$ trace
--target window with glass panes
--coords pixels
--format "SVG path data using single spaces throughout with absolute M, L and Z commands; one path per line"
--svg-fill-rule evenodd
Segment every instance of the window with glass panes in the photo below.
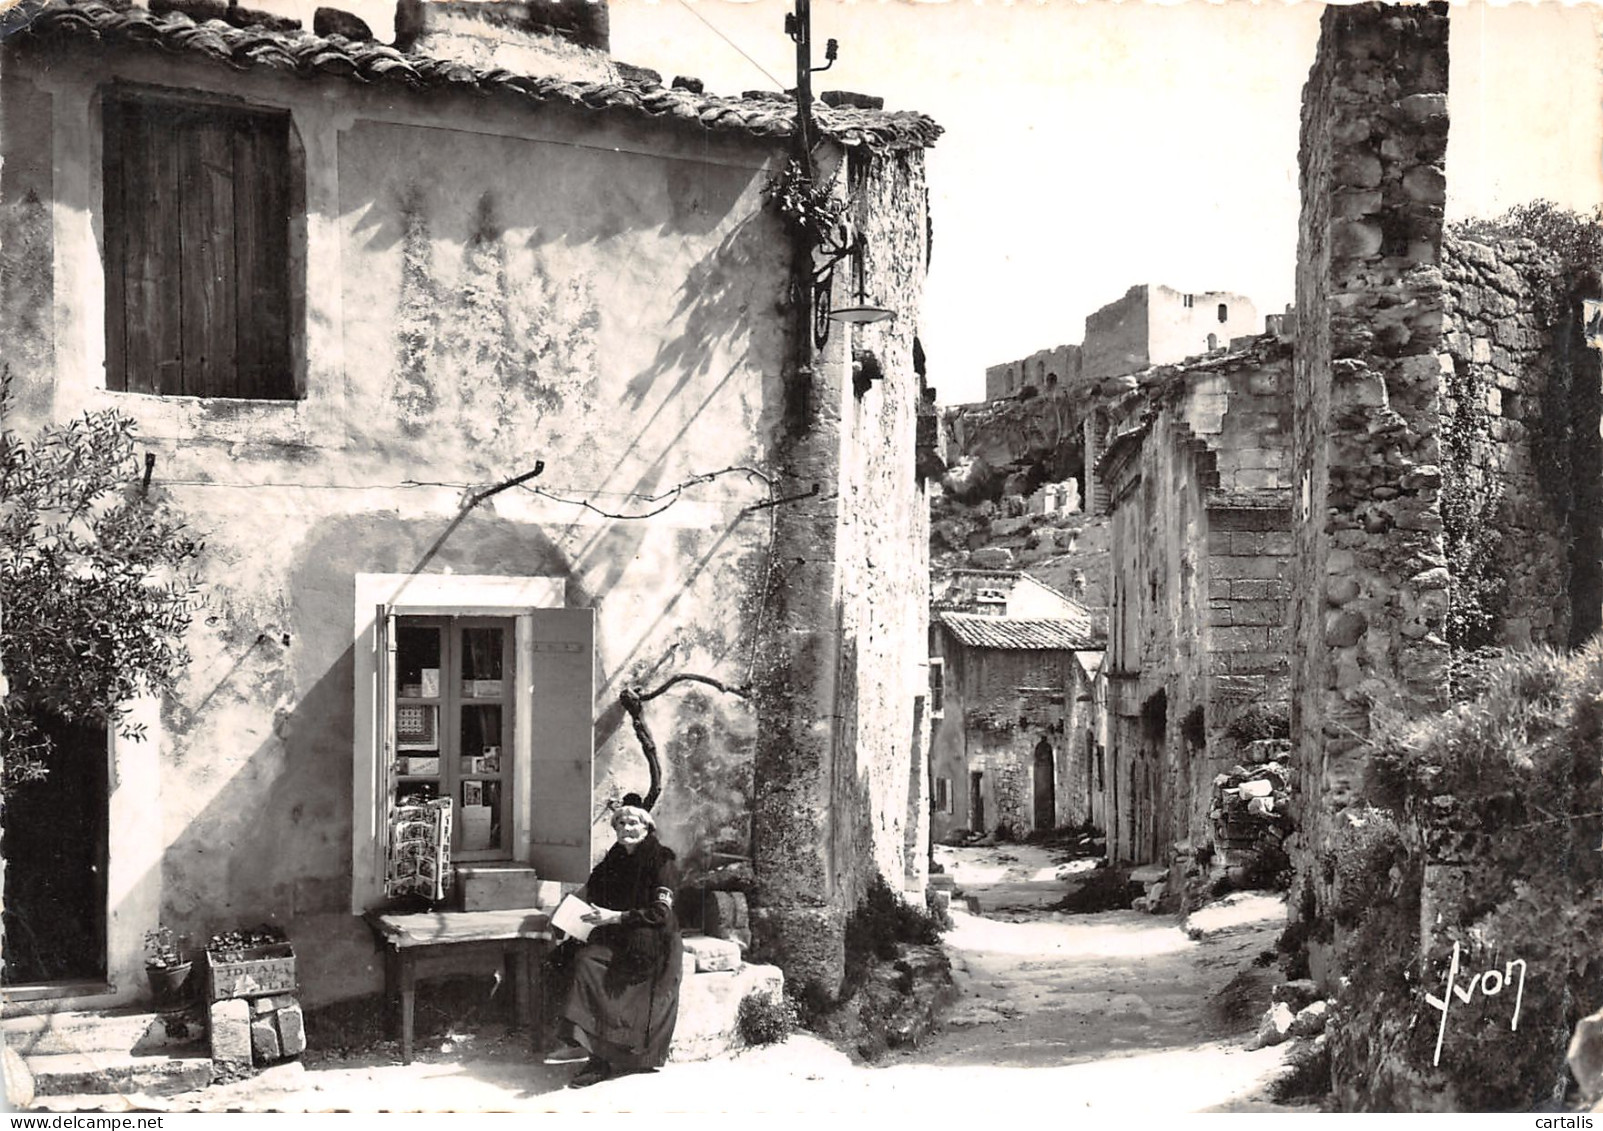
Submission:
M 453 811 L 452 858 L 465 861 L 510 858 L 513 761 L 509 743 L 514 705 L 514 619 L 506 618 L 403 616 L 395 619 L 394 699 L 395 758 L 391 797 L 398 802 L 450 797 Z

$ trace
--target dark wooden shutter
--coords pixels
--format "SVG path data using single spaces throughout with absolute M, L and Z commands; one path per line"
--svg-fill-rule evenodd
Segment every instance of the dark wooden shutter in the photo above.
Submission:
M 229 116 L 191 113 L 181 115 L 179 157 L 180 176 L 181 312 L 183 355 L 181 387 L 171 391 L 192 396 L 228 397 L 237 395 L 235 353 L 237 304 L 234 244 L 234 209 L 233 122 Z
M 289 270 L 288 120 L 287 115 L 109 97 L 104 112 L 104 182 L 108 388 L 171 395 L 286 399 L 295 396 L 289 344 Z
M 108 358 L 115 365 L 107 381 L 110 388 L 132 392 L 173 393 L 180 391 L 182 367 L 178 138 L 174 122 L 143 104 L 108 100 L 106 108 L 105 188 L 108 277 L 116 286 L 108 285 Z
M 249 114 L 238 119 L 232 139 L 234 167 L 234 230 L 237 282 L 237 397 L 291 400 L 295 395 L 289 328 L 289 213 L 290 209 L 287 117 Z

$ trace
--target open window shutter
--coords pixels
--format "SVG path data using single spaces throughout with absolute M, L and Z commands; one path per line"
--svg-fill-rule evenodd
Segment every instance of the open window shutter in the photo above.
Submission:
M 533 612 L 533 652 L 530 684 L 532 751 L 531 762 L 530 861 L 542 879 L 579 883 L 587 880 L 591 861 L 594 680 L 594 614 L 592 609 L 540 609 Z
M 375 734 L 374 810 L 377 835 L 375 863 L 376 877 L 381 890 L 385 881 L 390 847 L 390 797 L 395 775 L 396 756 L 394 727 L 395 713 L 395 650 L 396 646 L 395 617 L 392 608 L 381 604 L 375 610 L 375 670 L 377 682 Z

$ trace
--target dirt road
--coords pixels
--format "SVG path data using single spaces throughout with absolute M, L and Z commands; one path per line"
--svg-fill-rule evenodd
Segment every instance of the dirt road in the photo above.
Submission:
M 1124 911 L 1069 916 L 1049 911 L 1089 862 L 1062 865 L 1052 850 L 1031 846 L 938 850 L 960 886 L 980 900 L 981 916 L 959 911 L 947 940 L 961 993 L 943 1031 L 917 1048 L 900 1050 L 878 1065 L 864 1066 L 810 1035 L 711 1061 L 669 1065 L 657 1074 L 616 1079 L 579 1092 L 563 1088 L 572 1071 L 530 1064 L 523 1038 L 490 1029 L 460 1035 L 403 1067 L 381 1052 L 352 1060 L 283 1065 L 250 1080 L 169 1099 L 104 1100 L 103 1107 L 149 1106 L 178 1111 L 546 1111 L 774 1113 L 994 1114 L 1003 1097 L 1009 1110 L 1130 1112 L 1134 1111 L 1273 1110 L 1261 1097 L 1283 1061 L 1282 1049 L 1244 1051 L 1252 1021 L 1225 1032 L 1209 999 L 1241 970 L 1252 971 L 1265 1000 L 1275 972 L 1252 963 L 1272 946 L 1285 917 L 1280 900 L 1262 896 L 1236 896 L 1191 918 L 1189 934 L 1171 918 Z M 50 1108 L 75 1109 L 58 1098 Z

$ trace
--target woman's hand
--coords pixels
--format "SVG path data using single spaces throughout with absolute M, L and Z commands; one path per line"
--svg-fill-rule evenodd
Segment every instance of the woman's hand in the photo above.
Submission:
M 584 921 L 595 926 L 602 926 L 620 922 L 624 913 L 620 911 L 614 911 L 602 908 L 597 908 L 581 916 Z

